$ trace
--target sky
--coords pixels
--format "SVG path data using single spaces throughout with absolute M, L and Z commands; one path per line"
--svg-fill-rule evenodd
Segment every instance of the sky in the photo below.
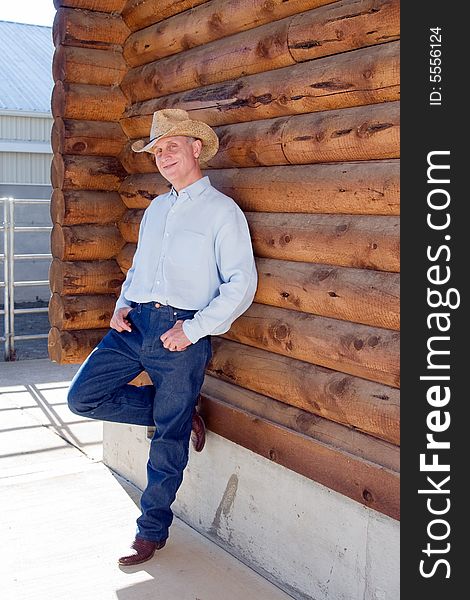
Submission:
M 52 0 L 0 0 L 0 20 L 41 25 L 52 26 L 56 10 Z

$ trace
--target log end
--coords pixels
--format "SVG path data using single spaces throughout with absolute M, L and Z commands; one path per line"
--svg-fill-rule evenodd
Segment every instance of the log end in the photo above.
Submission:
M 66 34 L 66 29 L 65 8 L 59 7 L 56 12 L 53 23 L 52 30 L 52 37 L 54 46 L 57 47 L 64 42 Z
M 56 293 L 61 294 L 63 291 L 63 284 L 64 280 L 63 275 L 63 263 L 61 260 L 54 258 L 51 263 L 49 270 L 49 280 L 50 286 L 52 293 Z
M 48 311 L 49 321 L 53 329 L 59 329 L 63 328 L 64 318 L 64 308 L 63 301 L 61 297 L 58 293 L 53 293 L 50 299 L 49 304 Z
M 50 211 L 51 219 L 52 223 L 64 224 L 65 208 L 64 195 L 61 189 L 54 189 L 51 198 Z
M 52 93 L 51 102 L 51 111 L 54 118 L 63 117 L 65 113 L 66 96 L 65 91 L 64 85 L 61 81 L 57 81 L 54 86 Z
M 54 258 L 61 260 L 65 260 L 65 242 L 64 229 L 59 224 L 55 223 L 52 230 L 51 237 L 51 242 L 52 254 Z
M 65 127 L 63 119 L 60 117 L 55 117 L 53 125 L 51 132 L 51 142 L 53 153 L 64 154 Z
M 54 326 L 50 331 L 48 337 L 48 349 L 51 360 L 60 364 L 78 364 L 84 361 L 108 331 L 107 329 L 82 330 L 72 331 L 61 331 Z
M 53 56 L 52 67 L 52 76 L 55 83 L 59 81 L 64 81 L 66 77 L 66 71 L 65 67 L 66 59 L 63 45 L 59 44 L 56 48 Z
M 51 182 L 53 188 L 62 189 L 64 183 L 65 173 L 65 166 L 63 158 L 60 153 L 55 153 L 52 160 L 51 165 Z
M 61 332 L 56 327 L 52 327 L 49 332 L 48 337 L 48 350 L 49 356 L 52 361 L 60 364 L 64 364 L 63 360 L 61 338 Z

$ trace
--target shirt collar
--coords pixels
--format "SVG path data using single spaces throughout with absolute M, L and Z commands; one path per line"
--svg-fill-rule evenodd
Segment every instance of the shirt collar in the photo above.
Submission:
M 199 196 L 211 185 L 210 180 L 208 176 L 204 176 L 188 186 L 184 188 L 178 193 L 172 185 L 170 192 L 176 198 L 187 195 L 191 199 L 195 199 Z

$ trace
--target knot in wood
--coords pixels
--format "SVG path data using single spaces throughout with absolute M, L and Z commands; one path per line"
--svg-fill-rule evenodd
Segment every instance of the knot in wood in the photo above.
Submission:
M 219 31 L 222 29 L 222 18 L 220 14 L 221 13 L 214 12 L 208 22 L 210 28 Z
M 354 340 L 354 346 L 356 350 L 360 350 L 363 348 L 364 344 L 363 340 L 359 339 L 355 339 L 357 340 Z
M 288 326 L 282 323 L 277 323 L 279 324 L 274 324 L 271 329 L 271 334 L 274 339 L 280 341 L 284 340 L 289 334 L 289 330 Z
M 361 125 L 357 130 L 358 138 L 368 138 L 377 133 L 386 129 L 393 127 L 393 123 L 372 123 L 366 122 Z
M 266 0 L 263 5 L 263 10 L 270 12 L 271 12 L 274 10 L 275 4 L 273 1 L 274 0 Z
M 287 244 L 291 241 L 291 236 L 287 234 L 283 236 L 282 236 L 280 240 L 280 245 L 283 246 Z
M 74 153 L 80 153 L 85 151 L 87 147 L 87 145 L 85 142 L 81 141 L 79 142 L 74 143 L 72 149 Z
M 332 272 L 332 270 L 328 269 L 320 269 L 313 273 L 311 280 L 314 284 L 316 281 L 320 282 L 328 278 Z
M 339 42 L 340 41 L 344 39 L 344 31 L 340 29 L 337 29 L 335 33 L 336 33 L 336 38 Z

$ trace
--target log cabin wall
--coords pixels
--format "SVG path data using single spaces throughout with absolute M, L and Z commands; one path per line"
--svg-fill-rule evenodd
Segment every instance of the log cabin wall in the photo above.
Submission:
M 384 514 L 399 519 L 399 181 L 399 4 L 397 0 L 270 0 L 180 0 L 56 0 L 53 114 L 53 247 L 50 358 L 59 362 L 81 362 L 105 333 L 124 274 L 132 262 L 141 216 L 153 197 L 170 189 L 149 155 L 135 155 L 129 147 L 135 139 L 148 136 L 153 111 L 164 108 L 179 107 L 216 128 L 221 148 L 205 169 L 215 187 L 235 199 L 248 218 L 260 279 L 254 303 L 226 334 L 212 338 L 214 353 L 203 390 L 202 411 L 210 430 Z

